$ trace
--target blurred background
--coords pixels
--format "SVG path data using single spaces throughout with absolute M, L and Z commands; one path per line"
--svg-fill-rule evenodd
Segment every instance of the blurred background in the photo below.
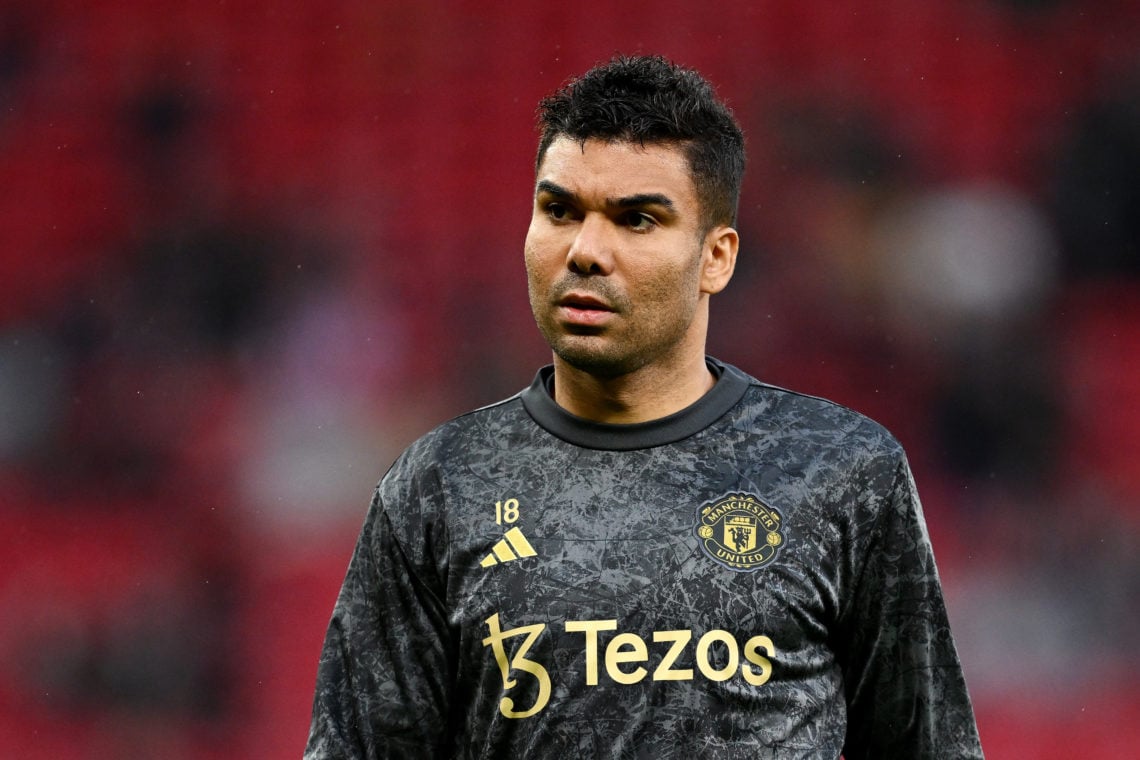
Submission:
M 1121 758 L 1140 742 L 1140 198 L 1140 4 L 1118 0 L 806 0 L 548 4 L 390 0 L 146 0 L 3 0 L 0 7 L 0 755 L 16 758 L 299 758 L 307 730 L 319 645 L 373 485 L 405 444 L 448 417 L 522 389 L 548 357 L 527 309 L 521 250 L 530 211 L 535 103 L 567 78 L 618 52 L 657 52 L 704 71 L 735 110 L 749 138 L 750 162 L 741 209 L 743 247 L 734 284 L 715 300 L 710 352 L 767 381 L 834 399 L 885 422 L 907 446 L 917 476 L 989 758 Z

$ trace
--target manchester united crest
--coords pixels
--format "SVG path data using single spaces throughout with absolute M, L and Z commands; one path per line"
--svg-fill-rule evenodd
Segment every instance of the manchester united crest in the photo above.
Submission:
M 753 572 L 774 560 L 784 542 L 781 514 L 750 494 L 731 494 L 702 506 L 698 511 L 698 523 L 696 532 L 703 549 L 712 559 L 731 570 L 738 572 Z

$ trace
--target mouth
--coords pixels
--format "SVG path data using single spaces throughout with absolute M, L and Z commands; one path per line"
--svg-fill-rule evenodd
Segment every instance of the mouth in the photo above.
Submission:
M 572 292 L 563 296 L 556 303 L 563 321 L 570 325 L 589 327 L 599 326 L 610 318 L 616 310 L 603 300 L 590 294 Z
M 592 295 L 579 293 L 569 293 L 557 301 L 559 307 L 579 310 L 612 312 L 614 309 L 601 299 Z

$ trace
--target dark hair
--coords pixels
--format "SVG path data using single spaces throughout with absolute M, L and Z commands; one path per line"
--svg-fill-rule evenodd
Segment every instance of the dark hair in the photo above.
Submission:
M 697 72 L 676 65 L 658 56 L 617 57 L 586 72 L 540 102 L 537 121 L 541 134 L 535 166 L 537 172 L 551 143 L 562 135 L 581 142 L 594 138 L 609 141 L 628 141 L 643 144 L 674 143 L 680 146 L 686 157 L 701 208 L 702 229 L 707 230 L 718 224 L 734 225 L 745 161 L 744 137 L 730 110 L 718 99 L 711 85 Z

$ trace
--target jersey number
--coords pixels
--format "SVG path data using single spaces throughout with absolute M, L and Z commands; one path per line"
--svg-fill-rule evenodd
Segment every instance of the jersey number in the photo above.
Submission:
M 519 501 L 513 497 L 504 501 L 496 501 L 495 505 L 496 513 L 496 524 L 511 524 L 517 521 L 519 517 Z

